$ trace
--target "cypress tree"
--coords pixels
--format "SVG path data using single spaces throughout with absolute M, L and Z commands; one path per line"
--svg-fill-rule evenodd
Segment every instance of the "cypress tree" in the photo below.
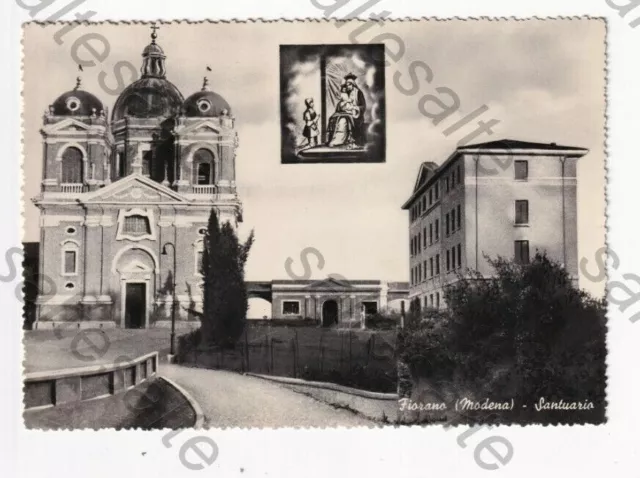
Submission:
M 212 209 L 205 238 L 201 271 L 203 278 L 203 314 L 201 318 L 202 327 L 202 340 L 206 343 L 214 344 L 226 347 L 232 347 L 241 335 L 245 325 L 248 302 L 246 286 L 244 279 L 244 267 L 254 239 L 253 231 L 245 243 L 241 244 L 233 227 L 227 222 L 220 226 L 216 210 Z

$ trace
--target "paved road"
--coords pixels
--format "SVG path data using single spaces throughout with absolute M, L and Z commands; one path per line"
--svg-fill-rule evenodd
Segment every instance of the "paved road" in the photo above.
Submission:
M 205 427 L 325 427 L 348 426 L 371 426 L 376 424 L 345 409 L 337 409 L 307 396 L 303 395 L 262 379 L 225 371 L 191 368 L 175 365 L 162 365 L 159 370 L 160 374 L 173 380 L 185 389 L 202 407 L 205 418 Z

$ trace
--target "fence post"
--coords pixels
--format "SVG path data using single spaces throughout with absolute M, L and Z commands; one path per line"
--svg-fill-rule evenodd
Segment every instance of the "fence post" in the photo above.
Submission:
M 247 331 L 248 327 L 245 323 L 244 333 L 244 337 L 245 349 L 244 348 L 245 356 L 245 360 L 246 368 L 248 372 L 251 372 L 249 357 L 249 346 L 248 335 Z

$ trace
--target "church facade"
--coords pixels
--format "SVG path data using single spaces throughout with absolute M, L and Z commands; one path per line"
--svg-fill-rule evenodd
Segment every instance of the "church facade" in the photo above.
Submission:
M 230 106 L 221 96 L 209 90 L 206 77 L 202 89 L 186 97 L 166 78 L 166 57 L 153 31 L 149 45 L 144 49 L 141 76 L 120 94 L 110 115 L 97 96 L 83 90 L 79 81 L 74 89 L 63 94 L 52 103 L 43 118 L 43 172 L 41 192 L 34 202 L 40 210 L 39 295 L 36 304 L 36 328 L 57 327 L 111 327 L 144 328 L 170 324 L 174 283 L 178 326 L 194 319 L 187 310 L 201 308 L 199 263 L 202 257 L 203 237 L 210 212 L 215 207 L 221 222 L 227 221 L 236 226 L 242 219 L 242 207 L 236 191 L 235 160 L 238 138 Z

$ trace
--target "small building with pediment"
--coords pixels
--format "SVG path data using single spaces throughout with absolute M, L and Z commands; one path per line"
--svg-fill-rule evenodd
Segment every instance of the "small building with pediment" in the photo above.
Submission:
M 267 282 L 256 281 L 246 283 L 250 299 L 261 299 L 271 303 L 271 314 L 269 318 L 308 319 L 316 320 L 324 326 L 333 326 L 361 320 L 362 316 L 373 315 L 385 310 L 404 310 L 409 292 L 409 284 L 405 282 L 389 282 L 377 280 L 350 280 L 334 277 L 329 277 L 322 280 L 275 280 Z M 263 317 L 248 317 L 256 320 Z
M 170 324 L 174 282 L 179 323 L 194 319 L 188 311 L 202 307 L 199 266 L 202 254 L 203 237 L 211 209 L 216 208 L 221 222 L 228 222 L 235 226 L 242 220 L 242 207 L 236 191 L 235 162 L 238 139 L 230 106 L 221 96 L 209 89 L 206 77 L 201 90 L 186 98 L 166 77 L 165 55 L 153 31 L 150 44 L 144 49 L 141 77 L 126 88 L 116 100 L 111 117 L 98 97 L 82 89 L 79 79 L 75 88 L 63 94 L 52 103 L 43 118 L 43 174 L 41 192 L 34 202 L 40 210 L 39 295 L 36 304 L 36 327 L 112 327 L 143 328 Z

